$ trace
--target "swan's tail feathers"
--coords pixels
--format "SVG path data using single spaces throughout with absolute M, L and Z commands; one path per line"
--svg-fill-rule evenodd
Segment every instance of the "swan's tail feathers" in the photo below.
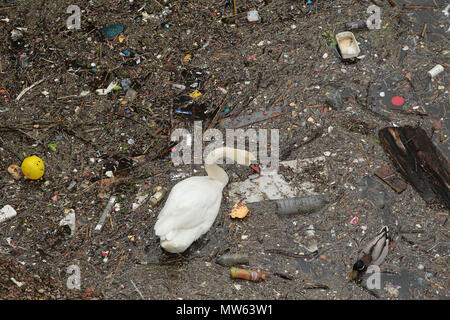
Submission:
M 175 230 L 171 231 L 170 230 L 167 234 L 163 235 L 160 236 L 161 239 L 167 241 L 169 241 L 174 240 L 177 235 L 177 231 Z
M 163 238 L 161 237 L 166 237 L 171 233 L 173 233 L 173 223 L 169 220 L 165 219 L 167 220 L 158 220 L 155 225 L 154 227 L 155 233 L 158 237 Z M 174 236 L 173 234 L 172 237 Z
M 166 251 L 174 253 L 179 253 L 183 252 L 197 239 L 198 239 L 201 234 L 197 230 L 193 229 L 187 229 L 183 230 L 177 229 L 179 230 L 172 230 L 164 234 L 159 236 L 161 245 Z

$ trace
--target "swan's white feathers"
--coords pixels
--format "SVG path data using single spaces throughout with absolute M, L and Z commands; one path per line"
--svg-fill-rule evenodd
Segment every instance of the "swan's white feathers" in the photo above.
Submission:
M 228 176 L 225 171 L 215 163 L 220 158 L 225 157 L 242 162 L 243 158 L 246 165 L 252 160 L 257 158 L 245 150 L 233 149 L 225 147 L 214 149 L 207 157 L 205 167 L 208 176 L 192 177 L 184 180 L 176 184 L 171 191 L 154 227 L 155 234 L 160 237 L 160 244 L 166 251 L 174 253 L 179 253 L 184 251 L 196 240 L 208 231 L 214 223 L 220 208 L 223 189 L 228 182 Z
M 158 219 L 155 225 L 155 233 L 163 240 L 169 241 L 179 236 L 185 231 L 194 235 L 195 240 L 208 231 L 215 219 L 219 210 L 222 196 L 222 186 L 213 180 L 206 176 L 200 177 L 192 177 L 184 180 L 175 185 L 169 195 L 164 207 L 159 214 Z

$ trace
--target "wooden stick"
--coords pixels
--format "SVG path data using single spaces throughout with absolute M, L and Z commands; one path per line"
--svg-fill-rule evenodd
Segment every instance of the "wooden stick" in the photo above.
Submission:
M 392 0 L 388 0 L 389 4 L 393 7 L 397 7 L 397 4 Z
M 95 230 L 100 231 L 102 228 L 107 216 L 108 216 L 117 198 L 114 194 L 113 196 L 110 197 L 109 201 L 102 214 L 98 223 L 95 228 Z
M 254 124 L 264 121 L 280 116 L 284 114 L 284 112 L 280 112 L 282 113 L 273 114 L 272 116 L 262 119 L 257 120 L 253 122 L 249 123 L 236 127 L 232 128 L 235 129 L 237 129 Z
M 425 33 L 427 28 L 427 23 L 425 23 L 423 29 L 422 34 L 421 32 L 421 37 L 424 38 L 425 37 Z
M 34 83 L 30 86 L 22 90 L 22 92 L 17 96 L 15 100 L 16 102 L 20 100 L 20 99 L 24 94 L 30 90 L 35 86 L 39 84 L 45 80 L 45 78 L 42 79 Z
M 227 100 L 229 93 L 229 91 L 228 91 L 220 106 L 219 107 L 219 108 L 216 114 L 209 125 L 207 129 L 209 130 L 213 125 L 223 107 L 223 106 Z
M 416 5 L 405 5 L 404 4 L 403 9 L 436 9 L 435 6 Z
M 304 108 L 314 108 L 321 107 L 324 105 L 322 104 L 318 104 L 314 105 L 307 106 Z

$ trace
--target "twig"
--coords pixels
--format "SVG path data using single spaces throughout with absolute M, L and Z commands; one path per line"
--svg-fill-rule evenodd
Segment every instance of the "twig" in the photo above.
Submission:
M 30 138 L 34 140 L 40 144 L 40 145 L 44 146 L 43 142 L 38 139 L 34 137 L 30 134 L 28 134 L 20 129 L 16 128 L 11 128 L 23 134 L 29 138 Z
M 98 223 L 95 228 L 95 230 L 101 230 L 106 219 L 106 218 L 111 210 L 117 198 L 114 194 L 113 196 L 111 196 L 107 205 L 104 210 Z
M 291 257 L 300 258 L 305 258 L 310 257 L 316 255 L 314 254 L 299 254 L 291 252 L 289 252 L 279 249 L 273 248 L 271 249 L 266 249 L 265 252 L 278 254 L 287 256 Z
M 20 99 L 24 94 L 30 90 L 35 86 L 39 84 L 45 80 L 45 78 L 42 79 L 34 83 L 30 86 L 22 90 L 22 92 L 17 96 L 15 100 L 16 102 L 20 100 Z
M 213 126 L 215 121 L 220 113 L 223 107 L 223 106 L 227 100 L 229 93 L 228 91 L 220 106 L 219 107 L 219 108 L 216 114 L 212 120 L 211 121 L 211 122 L 208 127 L 208 130 Z
M 156 0 L 153 1 L 155 2 L 162 8 L 164 8 L 164 6 Z
M 435 9 L 435 6 L 418 5 L 405 5 L 404 4 L 403 9 Z
M 119 267 L 122 262 L 124 257 L 126 256 L 124 255 L 122 255 L 119 260 L 119 261 L 113 271 L 114 272 L 111 272 L 107 277 L 106 275 L 106 279 L 108 279 L 112 277 L 113 273 L 117 271 Z
M 389 4 L 393 7 L 397 7 L 396 1 L 395 3 L 393 0 L 388 0 Z
M 257 120 L 253 122 L 249 123 L 236 127 L 232 128 L 234 129 L 237 129 L 251 125 L 264 121 L 269 120 L 276 117 L 280 116 L 284 114 L 284 112 L 280 112 L 282 113 L 277 113 L 270 116 L 266 118 Z
M 324 104 L 317 104 L 315 105 L 311 105 L 304 107 L 307 108 L 315 108 L 324 106 Z
M 422 34 L 421 32 L 421 37 L 424 38 L 425 37 L 425 33 L 427 28 L 427 23 L 425 23 L 423 29 Z
M 140 291 L 136 286 L 133 281 L 134 280 L 130 280 L 135 289 L 138 293 L 142 299 L 142 300 L 146 300 Z
M 317 283 L 305 283 L 303 287 L 301 288 L 304 289 L 324 289 L 328 290 L 330 288 L 326 285 L 325 285 Z

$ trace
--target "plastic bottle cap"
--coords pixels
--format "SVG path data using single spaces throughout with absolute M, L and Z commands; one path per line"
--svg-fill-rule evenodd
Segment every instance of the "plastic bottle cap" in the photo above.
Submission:
M 401 106 L 403 105 L 405 101 L 403 97 L 399 96 L 394 96 L 396 97 L 393 97 L 391 102 L 392 102 L 393 105 L 397 106 Z

